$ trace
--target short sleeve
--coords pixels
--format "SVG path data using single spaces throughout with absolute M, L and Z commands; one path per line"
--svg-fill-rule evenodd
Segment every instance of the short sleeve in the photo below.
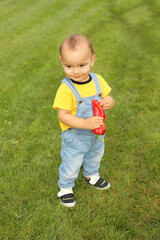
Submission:
M 102 97 L 105 98 L 108 94 L 109 96 L 110 91 L 111 93 L 111 88 L 104 79 L 101 75 L 98 75 L 96 74 L 99 80 L 100 85 L 102 93 Z
M 70 110 L 71 112 L 72 104 L 72 95 L 71 91 L 67 86 L 66 84 L 62 83 L 57 91 L 54 101 L 53 107 L 54 109 L 58 109 L 59 107 L 59 109 Z

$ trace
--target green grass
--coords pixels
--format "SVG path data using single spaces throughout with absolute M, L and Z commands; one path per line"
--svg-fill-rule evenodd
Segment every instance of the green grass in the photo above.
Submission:
M 153 240 L 160 239 L 159 206 L 159 181 L 160 137 L 160 111 L 159 107 L 160 99 L 160 70 L 159 66 L 160 48 L 159 14 L 160 6 L 159 0 L 116 0 L 100 1 L 78 0 L 74 1 L 54 0 L 0 0 L 0 7 L 0 113 L 0 205 L 1 210 L 0 219 L 0 239 L 5 240 L 79 240 L 83 239 L 112 240 L 138 239 Z M 77 202 L 75 208 L 67 209 L 60 205 L 57 195 L 58 168 L 60 164 L 61 134 L 56 111 L 52 109 L 52 105 L 56 91 L 64 75 L 58 57 L 58 49 L 61 42 L 64 38 L 73 33 L 80 33 L 85 35 L 92 41 L 97 57 L 93 71 L 103 76 L 112 88 L 112 95 L 115 100 L 115 107 L 107 113 L 107 135 L 105 139 L 106 147 L 100 170 L 101 176 L 108 179 L 112 186 L 111 190 L 100 192 L 85 185 L 81 171 L 74 189 L 75 197 Z

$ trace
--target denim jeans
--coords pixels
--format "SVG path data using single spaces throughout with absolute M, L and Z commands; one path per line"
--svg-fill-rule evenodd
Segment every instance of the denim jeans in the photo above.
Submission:
M 62 148 L 61 152 L 62 162 L 59 169 L 59 179 L 58 184 L 60 188 L 66 188 L 73 187 L 74 183 L 78 176 L 81 167 L 83 163 L 83 173 L 85 177 L 88 177 L 93 175 L 97 175 L 99 172 L 100 162 L 102 157 L 104 153 L 104 143 L 101 143 L 98 139 L 96 135 L 91 131 L 90 130 L 90 135 L 87 130 L 85 135 L 85 131 L 78 133 L 76 131 L 67 129 L 69 130 L 62 132 Z M 104 137 L 105 136 L 100 136 L 103 141 Z

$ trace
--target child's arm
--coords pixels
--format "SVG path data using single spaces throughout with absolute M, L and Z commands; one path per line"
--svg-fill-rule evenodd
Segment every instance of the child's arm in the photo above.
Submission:
M 74 128 L 87 129 L 92 130 L 100 127 L 103 123 L 103 118 L 101 117 L 91 117 L 87 119 L 79 118 L 71 114 L 71 112 L 67 110 L 59 109 L 58 110 L 58 116 L 60 120 L 60 121 L 69 126 Z
M 113 108 L 114 104 L 114 102 L 113 98 L 109 95 L 107 96 L 101 100 L 99 101 L 101 106 L 102 107 L 107 110 Z

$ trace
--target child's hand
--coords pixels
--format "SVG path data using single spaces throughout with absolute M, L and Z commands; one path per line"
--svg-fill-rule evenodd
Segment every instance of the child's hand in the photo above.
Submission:
M 109 95 L 108 96 L 101 100 L 99 100 L 101 108 L 102 106 L 104 110 L 105 109 L 108 110 L 106 109 L 111 109 L 114 105 L 114 101 L 112 97 Z
M 85 129 L 93 130 L 94 129 L 98 128 L 103 125 L 103 118 L 102 117 L 94 116 L 96 117 L 91 117 L 87 119 L 85 119 Z

